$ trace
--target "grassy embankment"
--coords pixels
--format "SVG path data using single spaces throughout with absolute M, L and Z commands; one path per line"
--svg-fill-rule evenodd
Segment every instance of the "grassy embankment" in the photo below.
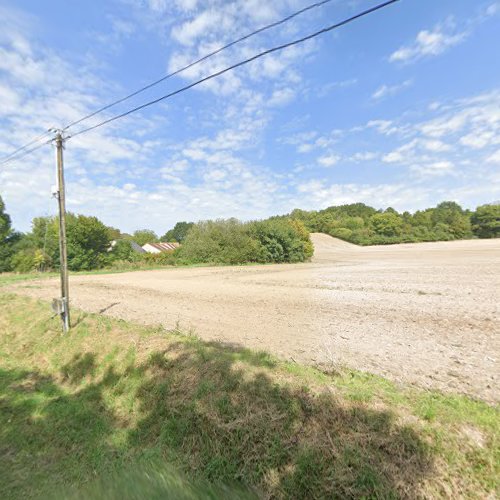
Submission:
M 296 364 L 279 361 L 266 354 L 199 341 L 196 337 L 73 311 L 74 327 L 69 335 L 61 335 L 58 318 L 52 318 L 48 304 L 0 292 L 0 498 L 62 497 L 81 498 L 151 498 L 168 490 L 173 498 L 243 498 L 237 487 L 265 497 L 316 498 L 494 497 L 498 471 L 498 411 L 487 404 L 462 397 L 399 387 L 379 377 L 351 371 L 330 375 Z

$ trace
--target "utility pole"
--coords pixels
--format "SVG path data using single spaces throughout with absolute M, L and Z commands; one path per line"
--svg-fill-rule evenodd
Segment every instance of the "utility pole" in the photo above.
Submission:
M 68 274 L 67 257 L 66 224 L 65 189 L 63 155 L 63 149 L 64 139 L 61 131 L 57 131 L 55 138 L 57 166 L 57 191 L 56 196 L 58 201 L 59 211 L 59 237 L 60 261 L 61 298 L 57 308 L 63 323 L 63 330 L 66 334 L 70 328 L 69 286 Z

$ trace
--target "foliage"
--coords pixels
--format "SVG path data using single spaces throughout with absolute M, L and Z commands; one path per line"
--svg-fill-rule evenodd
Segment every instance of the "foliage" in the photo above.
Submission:
M 68 266 L 70 270 L 74 271 L 98 269 L 104 266 L 109 260 L 108 251 L 110 245 L 109 234 L 109 228 L 95 217 L 90 217 L 68 213 L 66 219 Z M 58 267 L 60 262 L 59 255 L 59 217 L 38 217 L 33 219 L 31 233 L 20 238 L 15 246 L 16 255 L 11 258 L 11 268 L 19 272 L 27 272 L 33 270 L 46 270 L 52 267 Z
M 375 214 L 370 217 L 370 223 L 374 230 L 376 234 L 389 237 L 400 236 L 402 232 L 403 221 L 398 214 L 391 212 L 387 212 L 385 213 L 379 213 Z
M 248 262 L 257 262 L 261 253 L 261 248 L 259 244 L 250 233 L 250 225 L 242 223 L 235 219 L 204 221 L 195 224 L 189 231 L 179 252 L 181 259 L 193 263 L 241 264 Z
M 141 255 L 133 249 L 130 240 L 125 239 L 121 239 L 116 241 L 109 255 L 111 261 L 134 261 L 138 259 Z
M 182 243 L 185 239 L 190 229 L 194 226 L 194 222 L 177 222 L 174 227 L 174 228 L 166 232 L 164 236 L 161 239 L 161 241 L 172 242 L 177 242 Z
M 12 239 L 13 233 L 10 216 L 5 211 L 5 205 L 1 196 L 0 197 L 0 272 L 10 271 L 12 267 L 10 261 L 13 254 L 13 243 Z
M 263 221 L 254 222 L 251 226 L 251 231 L 255 236 L 261 246 L 260 254 L 258 260 L 262 262 L 302 262 L 312 257 L 313 251 L 313 247 L 309 237 L 309 233 L 305 228 L 304 224 L 300 221 L 284 218 L 274 218 Z
M 154 231 L 146 229 L 141 230 L 137 230 L 133 233 L 132 238 L 138 245 L 142 246 L 147 243 L 151 243 L 158 242 L 159 240 L 157 235 Z
M 200 222 L 192 227 L 177 254 L 181 260 L 196 263 L 242 264 L 249 262 L 301 262 L 311 257 L 313 252 L 313 248 L 308 233 L 303 223 L 286 218 L 274 218 L 262 221 L 243 223 L 235 219 Z
M 495 238 L 500 237 L 500 204 L 491 204 L 487 205 L 483 205 L 478 207 L 471 217 L 472 228 L 475 235 L 481 238 Z
M 473 237 L 471 222 L 472 213 L 463 209 L 455 202 L 450 201 L 441 203 L 434 208 L 430 208 L 422 211 L 416 211 L 413 215 L 408 212 L 400 213 L 391 207 L 379 211 L 362 203 L 330 207 L 320 211 L 313 211 L 309 212 L 297 209 L 291 212 L 290 216 L 303 221 L 309 231 L 322 232 L 361 245 L 385 244 L 409 242 L 453 240 Z M 474 232 L 478 236 L 485 233 L 478 229 Z
M 5 211 L 5 205 L 0 195 L 0 244 L 4 243 L 12 231 L 11 223 L 11 219 L 9 215 Z
M 29 248 L 17 252 L 12 258 L 11 261 L 12 268 L 17 272 L 23 273 L 27 273 L 32 271 L 41 272 L 51 269 L 52 265 L 52 261 L 49 255 L 41 249 Z
M 266 220 L 243 223 L 235 219 L 198 222 L 179 222 L 163 236 L 162 240 L 183 242 L 177 251 L 158 254 L 140 254 L 133 249 L 130 242 L 134 241 L 141 246 L 148 242 L 158 242 L 158 236 L 151 230 L 138 230 L 132 235 L 121 233 L 118 229 L 105 226 L 98 218 L 67 214 L 68 259 L 70 271 L 89 270 L 105 267 L 120 269 L 204 263 L 232 264 L 283 262 L 300 262 L 308 260 L 314 252 L 308 232 L 322 232 L 359 245 L 386 244 L 427 241 L 444 241 L 475 237 L 484 238 L 500 237 L 500 204 L 482 205 L 472 212 L 451 201 L 445 201 L 435 207 L 410 213 L 400 213 L 392 207 L 379 211 L 362 203 L 334 206 L 318 211 L 293 210 L 289 215 L 272 217 Z M 11 226 L 11 220 L 0 197 L 0 272 L 11 271 L 25 272 L 45 270 L 59 267 L 58 217 L 37 217 L 33 219 L 31 232 L 27 234 L 16 233 Z M 110 240 L 116 242 L 110 252 Z
M 68 214 L 66 222 L 68 264 L 69 269 L 75 271 L 97 269 L 103 266 L 106 262 L 106 257 L 110 244 L 108 228 L 100 221 L 95 217 L 89 217 L 82 215 L 78 215 Z

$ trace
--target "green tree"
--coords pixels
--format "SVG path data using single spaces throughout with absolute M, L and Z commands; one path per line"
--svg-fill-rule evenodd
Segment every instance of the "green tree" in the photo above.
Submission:
M 472 229 L 475 235 L 476 235 L 480 238 L 495 238 L 500 237 L 500 204 L 486 204 L 478 207 L 471 217 Z
M 41 249 L 50 257 L 51 262 L 55 265 L 59 265 L 59 221 L 58 217 L 37 217 L 32 220 L 32 231 L 29 240 L 25 247 L 29 247 Z
M 11 234 L 12 232 L 11 219 L 9 215 L 5 211 L 5 205 L 1 196 L 0 197 L 0 245 L 5 243 L 7 239 Z
M 12 270 L 12 266 L 11 259 L 15 251 L 15 243 L 21 238 L 21 234 L 13 232 L 10 215 L 5 212 L 5 205 L 1 196 L 0 197 L 0 272 L 4 272 Z
M 99 268 L 105 264 L 107 260 L 110 243 L 108 227 L 95 217 L 89 217 L 81 215 L 68 214 L 66 221 L 66 226 L 68 254 L 68 266 L 70 270 L 89 270 Z
M 370 217 L 370 221 L 373 228 L 376 233 L 382 236 L 391 237 L 395 237 L 401 235 L 402 231 L 403 222 L 401 217 L 394 213 L 389 212 L 387 213 L 376 213 Z
M 132 238 L 136 243 L 142 246 L 147 243 L 151 243 L 158 242 L 159 240 L 157 235 L 154 231 L 146 229 L 141 230 L 137 230 L 133 233 Z
M 131 246 L 131 241 L 125 239 L 121 239 L 116 241 L 115 245 L 114 245 L 110 256 L 112 260 L 130 261 L 134 261 L 139 259 L 142 254 L 137 253 Z
M 163 241 L 172 242 L 177 242 L 182 243 L 185 239 L 190 229 L 194 226 L 194 222 L 177 222 L 174 227 L 174 228 L 166 232 L 164 236 L 160 239 Z
M 109 238 L 111 241 L 118 240 L 123 237 L 119 229 L 109 226 L 108 227 L 108 234 Z
M 456 239 L 467 237 L 472 235 L 471 226 L 469 217 L 458 203 L 451 201 L 446 201 L 437 205 L 435 209 L 432 211 L 431 218 L 433 225 L 437 228 L 439 224 L 439 233 L 445 232 L 444 227 L 445 225 L 449 229 L 445 230 L 450 234 L 451 238 Z

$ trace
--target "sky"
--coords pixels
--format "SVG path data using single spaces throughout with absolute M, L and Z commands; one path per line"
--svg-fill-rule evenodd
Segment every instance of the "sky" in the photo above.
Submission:
M 393 5 L 308 42 L 265 57 L 123 119 L 67 141 L 64 152 L 68 211 L 99 217 L 105 223 L 127 232 L 149 227 L 161 235 L 178 221 L 236 217 L 245 221 L 288 212 L 295 208 L 316 209 L 358 201 L 380 208 L 415 211 L 451 199 L 469 208 L 500 199 L 500 1 L 403 0 Z M 63 0 L 0 0 L 0 158 L 52 127 L 60 128 L 237 38 L 311 4 L 314 0 L 94 0 L 83 2 Z M 273 46 L 304 36 L 377 4 L 368 0 L 333 0 L 282 25 L 258 35 L 69 130 L 69 134 L 168 93 Z M 17 230 L 29 231 L 32 217 L 55 214 L 58 206 L 51 194 L 55 179 L 55 152 L 50 143 L 22 159 L 0 166 L 0 193 Z

